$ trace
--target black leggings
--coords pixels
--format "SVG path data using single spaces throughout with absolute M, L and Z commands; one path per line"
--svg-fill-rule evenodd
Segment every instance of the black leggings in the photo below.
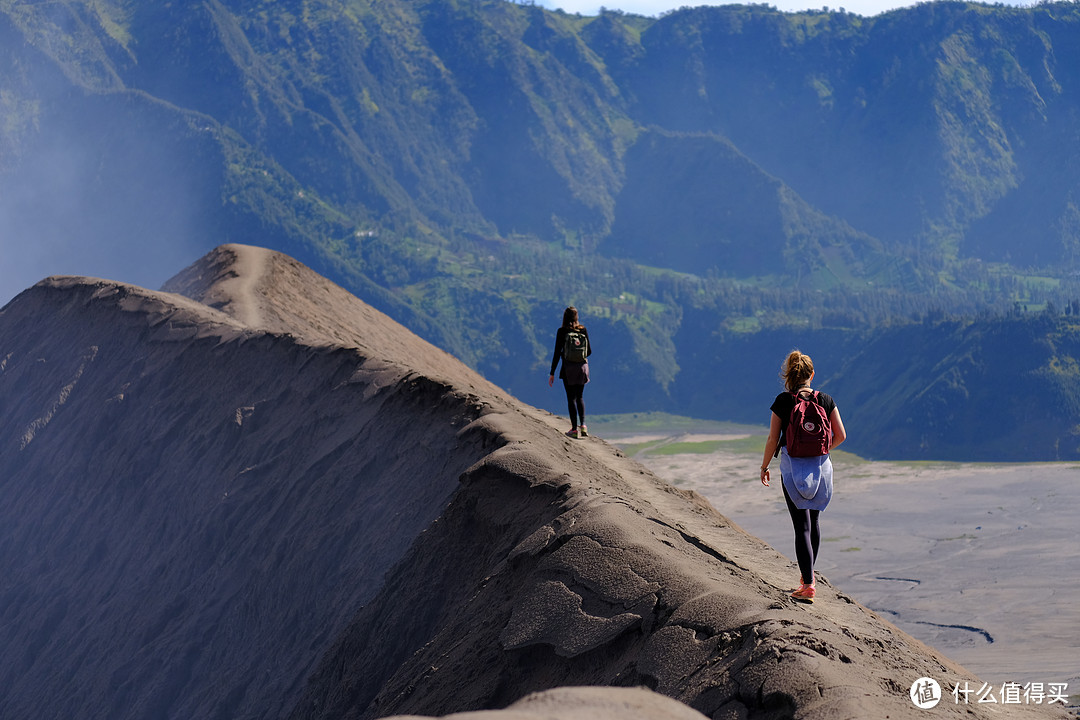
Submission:
M 570 420 L 573 428 L 579 427 L 579 423 L 584 426 L 585 414 L 585 407 L 583 398 L 584 384 L 578 385 L 569 385 L 564 382 L 564 386 L 566 393 Z
M 819 510 L 803 510 L 796 507 L 792 501 L 785 486 L 784 495 L 794 528 L 795 544 L 795 551 L 803 583 L 807 580 L 814 584 L 814 566 L 818 553 L 820 538 L 819 524 L 818 520 Z

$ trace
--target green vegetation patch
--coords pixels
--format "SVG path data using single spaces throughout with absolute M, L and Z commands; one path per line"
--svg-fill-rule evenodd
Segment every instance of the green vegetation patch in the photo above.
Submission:
M 598 430 L 602 429 L 607 434 L 658 433 L 673 435 L 690 432 L 699 433 L 761 433 L 761 426 L 688 417 L 662 412 L 641 412 L 639 413 L 604 414 L 590 415 L 589 426 Z
M 614 444 L 618 445 L 623 452 L 629 456 L 636 456 L 645 452 L 647 452 L 659 444 L 658 442 L 646 442 L 626 444 L 619 443 L 618 441 L 613 441 Z
M 700 442 L 673 442 L 660 445 L 648 450 L 648 454 L 657 455 L 701 454 L 709 454 L 718 450 L 723 443 L 720 441 L 702 441 Z
M 767 434 L 758 433 L 745 437 L 741 437 L 723 440 L 719 441 L 719 449 L 728 452 L 736 454 L 751 454 L 760 456 L 763 452 L 765 443 L 767 439 Z

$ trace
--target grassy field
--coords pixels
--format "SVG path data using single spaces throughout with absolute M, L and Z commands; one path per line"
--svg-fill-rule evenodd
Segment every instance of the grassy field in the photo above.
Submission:
M 762 454 L 768 430 L 763 426 L 699 419 L 656 412 L 600 415 L 592 416 L 589 421 L 590 431 L 616 445 L 629 456 L 668 456 L 692 454 L 705 455 L 717 452 L 758 457 Z M 865 462 L 861 457 L 837 449 L 832 454 L 835 461 L 850 465 Z

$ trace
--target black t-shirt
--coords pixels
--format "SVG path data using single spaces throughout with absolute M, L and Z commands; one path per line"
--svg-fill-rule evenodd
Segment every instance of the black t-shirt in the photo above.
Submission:
M 786 445 L 785 431 L 795 404 L 795 396 L 791 393 L 786 391 L 777 395 L 769 409 L 781 419 L 781 425 L 780 446 Z M 834 400 L 829 394 L 817 391 L 817 401 L 825 411 L 827 416 L 831 417 L 832 411 L 837 407 Z

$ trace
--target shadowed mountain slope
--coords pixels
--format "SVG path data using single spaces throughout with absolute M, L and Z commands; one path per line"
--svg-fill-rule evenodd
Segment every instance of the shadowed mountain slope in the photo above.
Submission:
M 0 539 L 4 659 L 0 663 L 0 716 L 16 717 L 274 717 L 296 693 L 307 668 L 360 605 L 374 597 L 383 575 L 408 549 L 408 541 L 437 517 L 457 487 L 457 477 L 482 451 L 483 433 L 456 434 L 477 415 L 478 405 L 443 382 L 399 363 L 410 350 L 417 367 L 425 367 L 424 354 L 448 357 L 402 332 L 396 347 L 374 354 L 265 333 L 188 299 L 102 281 L 54 277 L 19 296 L 2 313 L 2 441 L 3 529 Z M 298 334 L 318 336 L 298 323 Z
M 736 527 L 696 495 L 671 488 L 601 441 L 571 442 L 561 434 L 561 420 L 516 401 L 462 365 L 288 257 L 255 248 L 224 245 L 177 276 L 167 286 L 188 296 L 88 278 L 56 277 L 40 282 L 0 310 L 0 517 L 0 716 L 7 718 L 373 718 L 395 713 L 440 713 L 507 706 L 530 692 L 565 685 L 644 685 L 714 717 L 914 717 L 906 689 L 920 675 L 974 680 L 971 675 L 823 583 L 816 606 L 793 605 L 784 594 L 796 572 L 782 556 Z

